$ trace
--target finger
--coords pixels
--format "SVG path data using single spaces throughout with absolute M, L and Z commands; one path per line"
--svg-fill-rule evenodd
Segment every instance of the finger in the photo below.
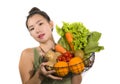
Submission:
M 55 73 L 55 70 L 50 70 L 52 71 L 47 71 L 43 73 L 44 75 L 48 77 L 50 75 L 53 73 Z
M 44 62 L 40 64 L 43 66 L 47 65 L 47 62 Z
M 46 72 L 49 74 L 51 74 L 57 72 L 55 70 L 51 70 Z
M 45 67 L 46 63 L 42 63 L 40 66 L 41 70 L 44 70 L 45 72 Z
M 48 75 L 49 78 L 57 80 L 62 80 L 63 78 L 51 75 Z
M 43 67 L 47 64 L 44 62 L 40 64 L 39 67 Z

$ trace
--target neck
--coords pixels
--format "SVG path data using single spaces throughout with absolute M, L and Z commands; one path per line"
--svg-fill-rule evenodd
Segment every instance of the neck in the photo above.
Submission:
M 54 49 L 55 46 L 55 42 L 52 40 L 50 40 L 45 43 L 41 43 L 40 47 L 45 51 L 43 52 L 46 52 L 50 50 L 50 49 Z

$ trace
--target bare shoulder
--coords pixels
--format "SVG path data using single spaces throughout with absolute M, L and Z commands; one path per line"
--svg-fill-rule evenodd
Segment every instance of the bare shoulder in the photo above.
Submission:
M 22 55 L 28 55 L 26 56 L 30 55 L 29 56 L 32 55 L 33 55 L 33 48 L 27 48 L 22 51 Z
M 28 62 L 28 61 L 32 63 L 34 59 L 34 53 L 33 48 L 26 48 L 28 49 L 24 49 L 21 54 L 20 61 L 20 62 L 24 62 L 24 61 Z
M 31 58 L 35 55 L 34 54 L 33 48 L 26 48 L 28 49 L 24 49 L 21 54 L 21 57 L 26 57 Z
M 19 63 L 19 69 L 21 77 L 23 82 L 27 82 L 25 81 L 29 80 L 30 76 L 31 76 L 30 72 L 33 71 L 33 66 L 34 56 L 34 52 L 33 48 L 29 48 L 25 49 L 22 51 Z

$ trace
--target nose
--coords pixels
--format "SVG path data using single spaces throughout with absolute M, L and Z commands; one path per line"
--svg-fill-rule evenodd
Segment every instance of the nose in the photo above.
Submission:
M 40 28 L 39 27 L 35 27 L 36 34 L 37 33 L 41 32 L 40 31 Z

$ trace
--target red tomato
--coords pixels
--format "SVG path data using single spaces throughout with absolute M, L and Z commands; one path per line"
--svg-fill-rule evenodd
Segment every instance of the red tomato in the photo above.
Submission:
M 73 58 L 73 54 L 70 54 L 69 57 L 72 58 Z
M 70 56 L 71 52 L 69 51 L 65 52 L 68 53 Z
M 61 57 L 62 61 L 66 61 L 66 58 L 63 56 Z
M 57 61 L 62 61 L 62 55 L 60 55 L 59 57 L 58 55 Z
M 69 62 L 71 58 L 67 57 L 66 60 L 66 62 Z
M 67 52 L 63 54 L 63 56 L 68 57 L 69 56 L 69 52 L 68 54 Z

